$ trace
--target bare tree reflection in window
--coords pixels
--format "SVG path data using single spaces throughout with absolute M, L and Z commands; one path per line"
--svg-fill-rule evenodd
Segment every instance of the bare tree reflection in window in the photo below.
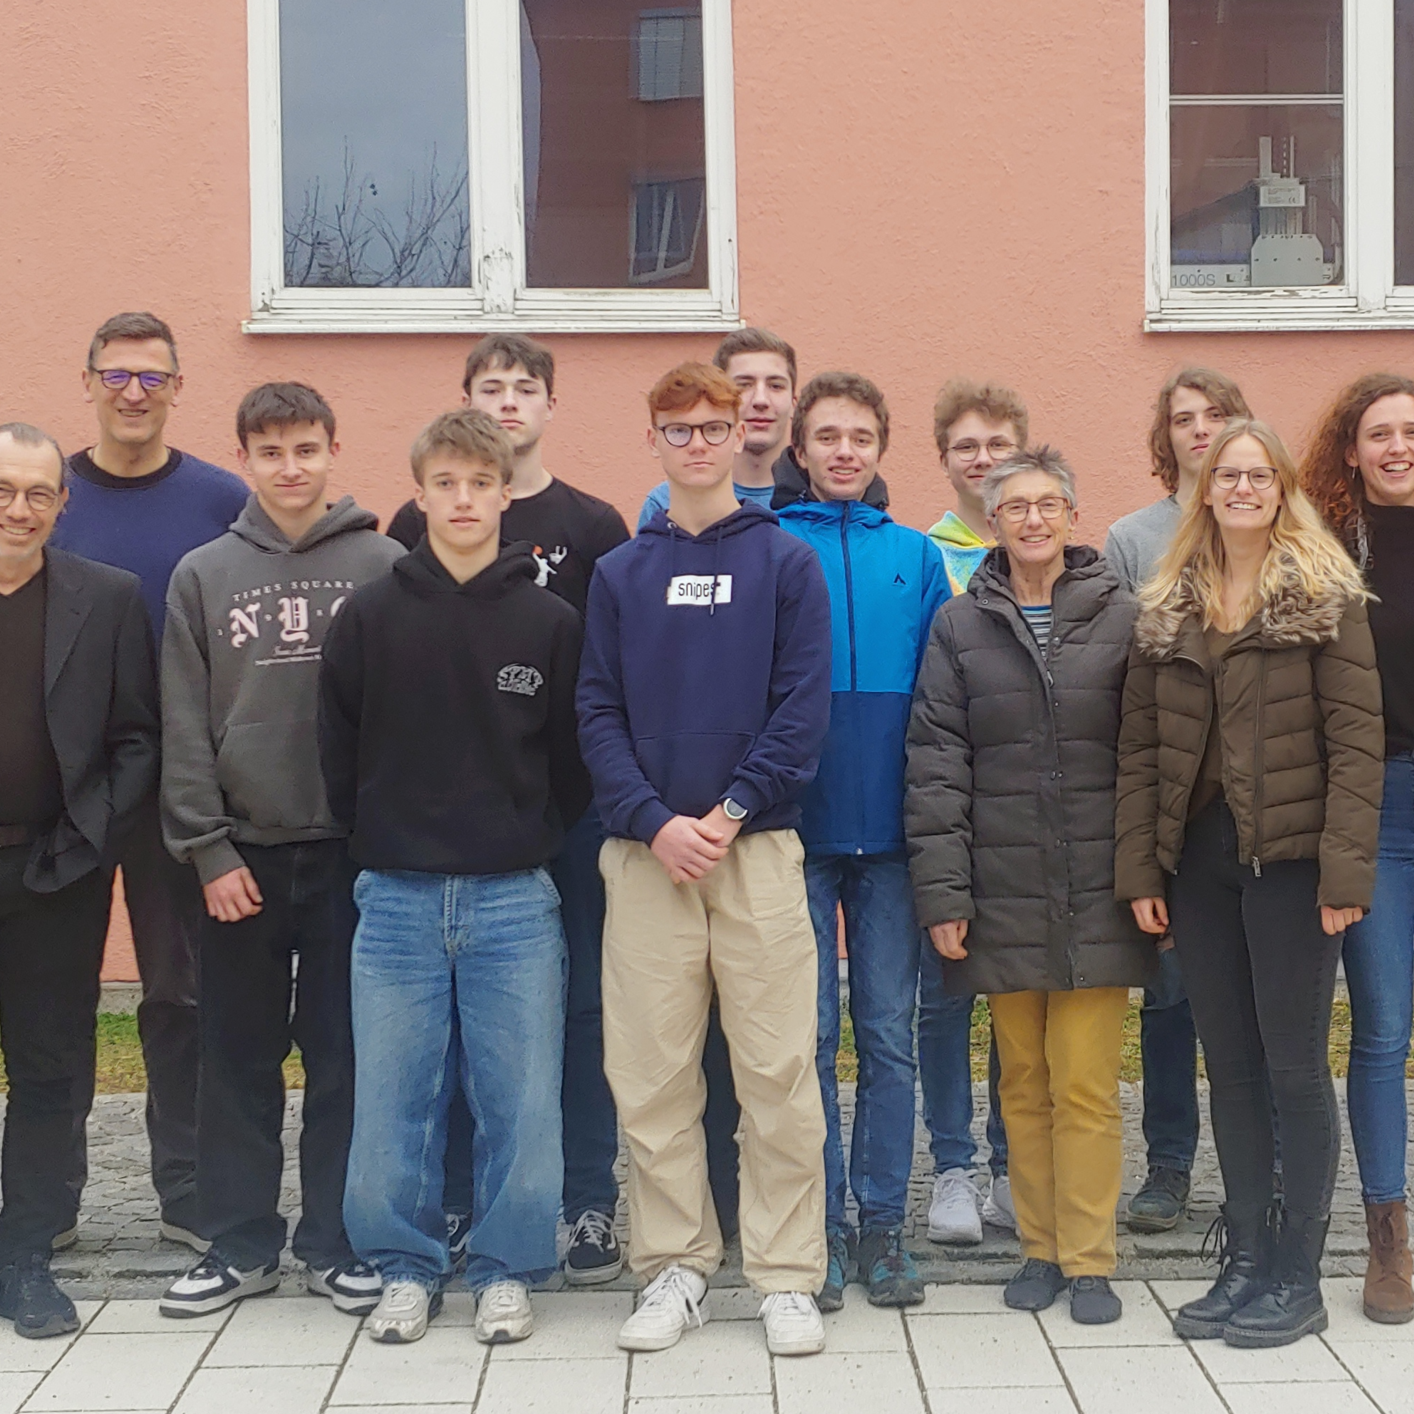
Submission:
M 327 190 L 319 176 L 307 181 L 302 209 L 295 215 L 288 210 L 285 232 L 286 282 L 291 286 L 414 287 L 466 285 L 470 279 L 469 218 L 466 156 L 460 156 L 450 180 L 440 172 L 434 147 L 424 176 L 410 178 L 403 207 L 395 214 L 378 203 L 377 181 L 359 171 L 357 163 L 345 144 L 342 188 L 336 194 Z

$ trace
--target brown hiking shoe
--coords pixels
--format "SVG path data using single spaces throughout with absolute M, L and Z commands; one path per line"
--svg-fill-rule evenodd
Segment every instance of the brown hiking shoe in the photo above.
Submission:
M 1370 1253 L 1364 1288 L 1364 1313 L 1371 1320 L 1386 1324 L 1404 1323 L 1414 1319 L 1414 1290 L 1411 1286 L 1414 1264 L 1409 1248 L 1406 1203 L 1401 1200 L 1379 1204 L 1366 1204 L 1367 1227 Z

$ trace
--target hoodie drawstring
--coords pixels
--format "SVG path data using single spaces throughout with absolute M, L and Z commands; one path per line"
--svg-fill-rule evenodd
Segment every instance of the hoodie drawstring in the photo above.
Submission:
M 722 536 L 721 524 L 719 522 L 714 540 L 714 554 L 710 598 L 709 617 L 714 617 L 718 591 L 718 573 L 720 558 L 720 548 Z

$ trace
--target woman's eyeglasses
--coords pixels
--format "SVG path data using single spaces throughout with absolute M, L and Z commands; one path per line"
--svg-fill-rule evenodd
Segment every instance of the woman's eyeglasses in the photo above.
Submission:
M 1277 482 L 1278 474 L 1277 469 L 1266 466 L 1260 466 L 1248 469 L 1219 466 L 1213 469 L 1211 476 L 1213 484 L 1224 490 L 1235 489 L 1244 475 L 1254 491 L 1262 491 L 1270 488 Z

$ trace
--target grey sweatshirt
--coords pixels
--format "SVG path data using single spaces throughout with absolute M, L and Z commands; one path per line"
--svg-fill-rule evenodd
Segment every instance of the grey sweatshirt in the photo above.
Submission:
M 170 580 L 161 662 L 163 729 L 161 802 L 165 843 L 176 859 L 194 864 L 203 885 L 243 865 L 237 844 L 267 845 L 340 837 L 328 807 L 319 761 L 316 723 L 321 646 L 333 617 L 357 588 L 385 574 L 406 551 L 376 531 L 377 519 L 345 496 L 292 545 L 252 496 L 229 532 L 183 557 Z
M 1170 496 L 1123 517 L 1112 524 L 1105 543 L 1104 556 L 1117 573 L 1123 586 L 1135 592 L 1152 574 L 1159 560 L 1167 550 L 1182 518 L 1183 512 L 1175 496 Z

